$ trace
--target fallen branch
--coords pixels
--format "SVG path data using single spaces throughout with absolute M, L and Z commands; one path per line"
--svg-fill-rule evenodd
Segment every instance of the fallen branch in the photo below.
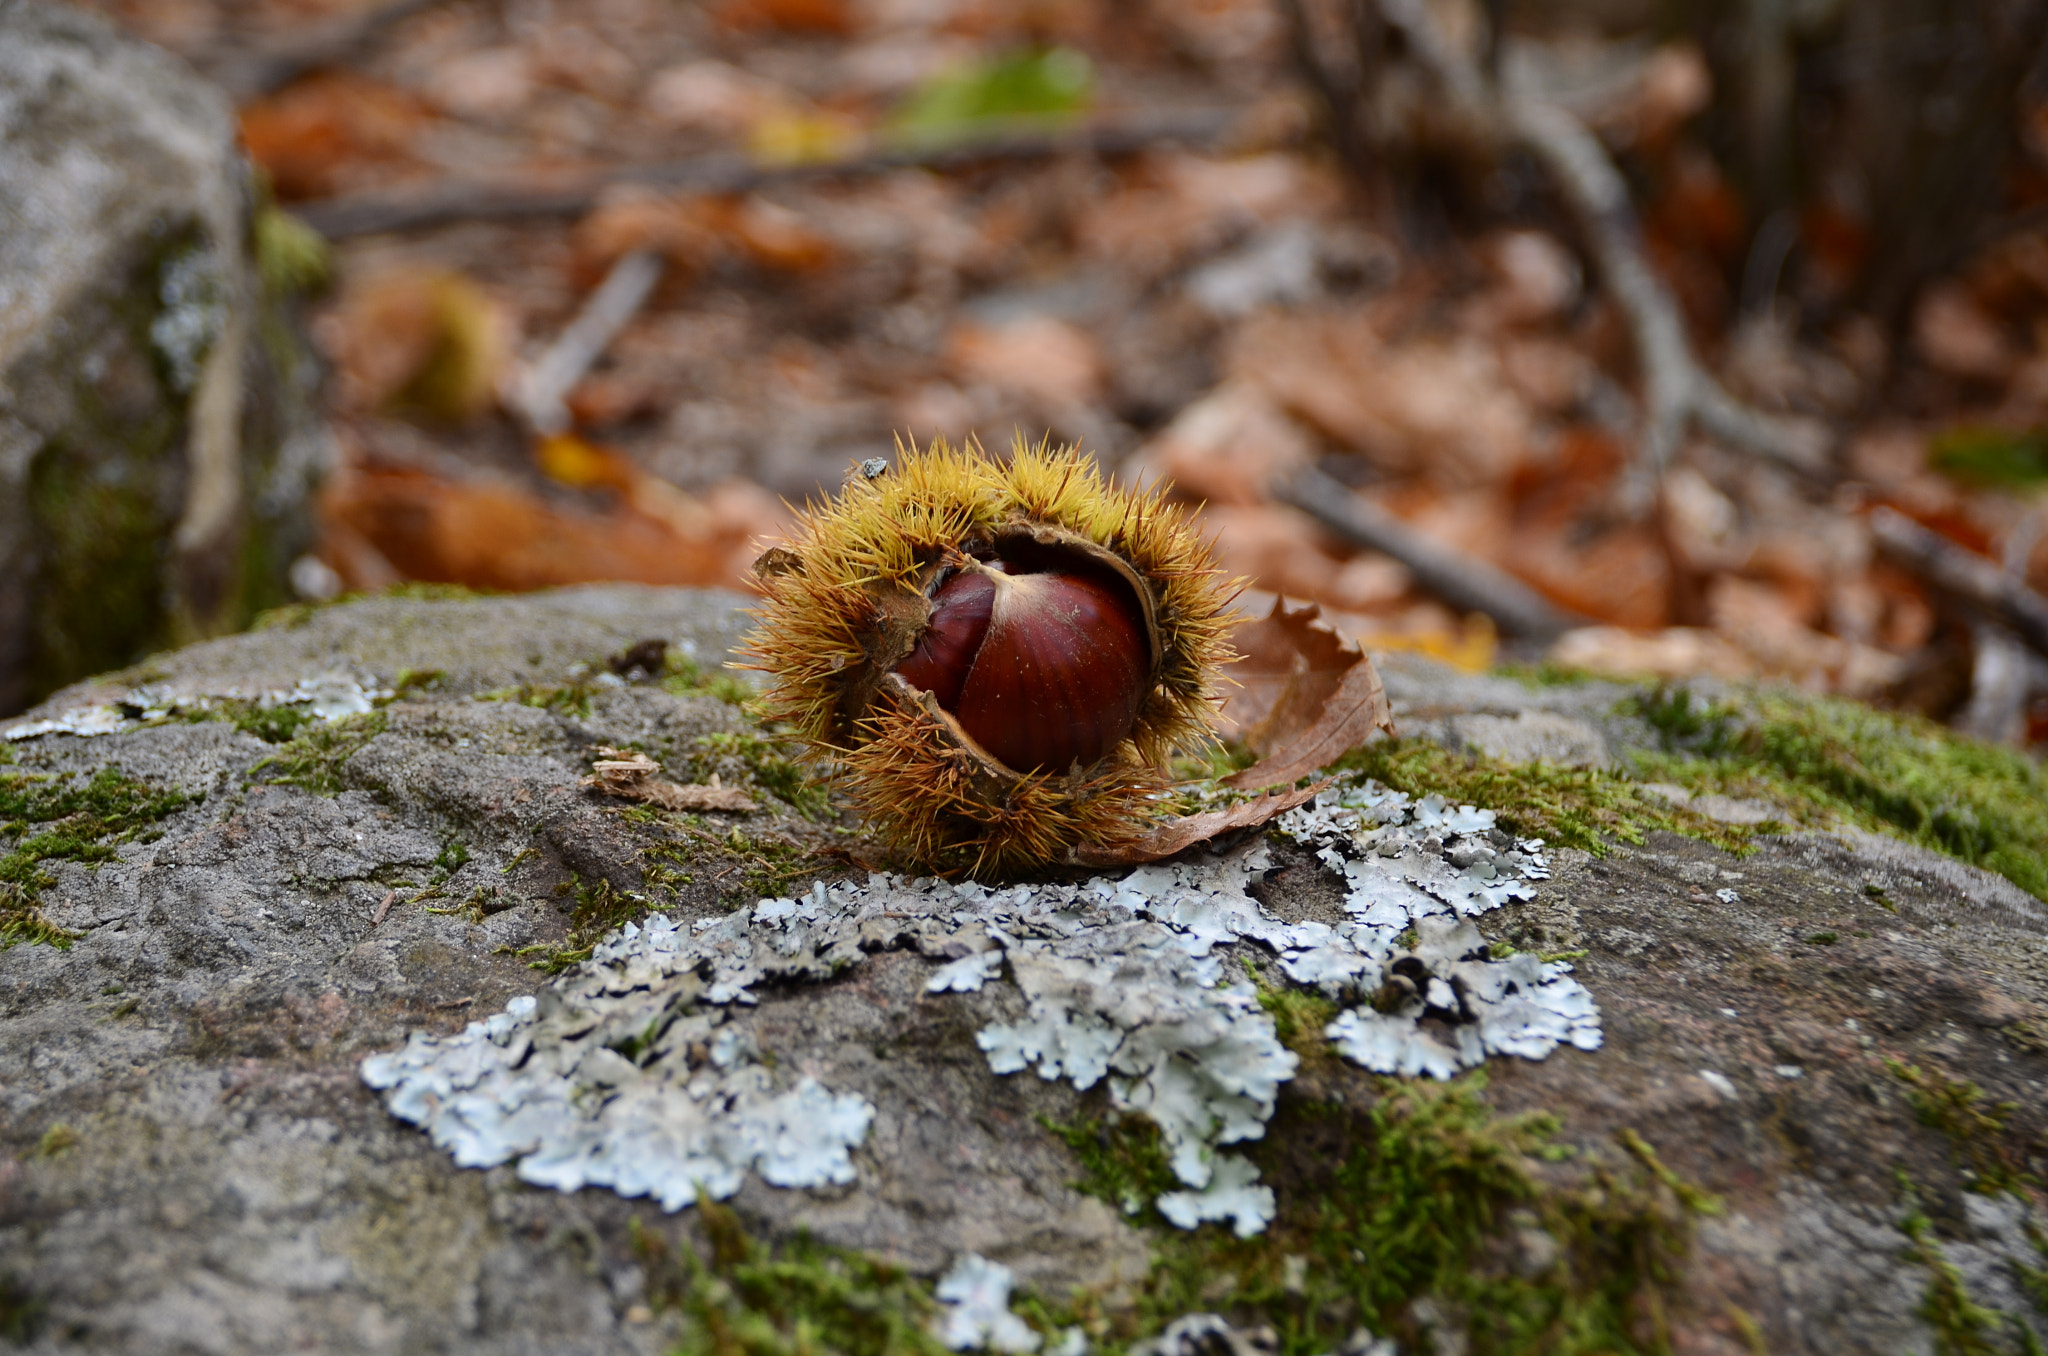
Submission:
M 1320 471 L 1309 468 L 1275 485 L 1275 497 L 1302 510 L 1348 542 L 1389 555 L 1407 567 L 1417 584 L 1456 609 L 1487 614 L 1504 635 L 1546 642 L 1590 620 L 1562 611 L 1524 583 L 1490 564 L 1461 554 L 1430 539 Z
M 1627 493 L 1632 512 L 1646 511 L 1688 428 L 1694 425 L 1724 443 L 1813 477 L 1824 473 L 1832 439 L 1819 423 L 1781 418 L 1750 408 L 1730 395 L 1703 367 L 1692 350 L 1676 299 L 1648 263 L 1626 182 L 1599 140 L 1575 115 L 1555 104 L 1502 93 L 1471 59 L 1439 30 L 1423 0 L 1376 0 L 1380 18 L 1404 36 L 1408 49 L 1442 88 L 1464 120 L 1528 151 L 1554 182 L 1607 289 L 1628 323 L 1642 369 L 1644 410 L 1637 462 Z
M 515 396 L 519 410 L 536 432 L 547 437 L 565 432 L 572 422 L 565 398 L 651 294 L 665 263 L 659 251 L 643 250 L 632 251 L 618 259 L 569 326 L 540 357 L 520 375 Z
M 2048 600 L 1991 561 L 1955 544 L 1888 507 L 1878 507 L 1869 518 L 1875 542 L 1884 556 L 1920 577 L 1942 593 L 2001 626 L 2038 653 L 2048 656 Z
M 310 71 L 349 62 L 361 56 L 394 25 L 437 5 L 442 0 L 393 0 L 389 3 L 320 26 L 299 37 L 254 51 L 228 50 L 194 58 L 194 64 L 238 101 L 273 93 Z
M 788 165 L 765 165 L 745 155 L 720 153 L 659 165 L 628 167 L 577 176 L 542 185 L 458 181 L 422 188 L 356 195 L 301 204 L 291 210 L 328 239 L 423 228 L 460 220 L 513 220 L 579 217 L 593 208 L 606 190 L 625 183 L 699 193 L 744 193 L 780 184 L 866 177 L 904 168 L 959 169 L 992 161 L 1048 158 L 1068 154 L 1116 155 L 1173 143 L 1204 145 L 1222 141 L 1238 122 L 1235 109 L 1202 109 L 1115 120 L 1067 133 L 1021 133 L 951 145 L 885 151 L 837 160 Z

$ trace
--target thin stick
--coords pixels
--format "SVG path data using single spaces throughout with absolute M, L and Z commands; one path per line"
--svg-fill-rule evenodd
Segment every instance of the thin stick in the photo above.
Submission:
M 625 325 L 642 307 L 659 279 L 665 262 L 659 251 L 644 249 L 630 252 L 616 261 L 598 288 L 592 293 L 574 320 L 536 362 L 526 369 L 518 384 L 517 401 L 521 412 L 535 431 L 547 437 L 567 431 L 572 421 L 565 399 Z
M 2000 568 L 1999 564 L 1956 545 L 1892 509 L 1880 506 L 1869 518 L 1875 542 L 1884 555 L 1959 602 L 1998 623 L 2039 654 L 2048 655 L 2048 600 Z
M 608 188 L 631 183 L 698 193 L 744 193 L 783 183 L 858 178 L 904 168 L 957 169 L 992 161 L 1047 158 L 1065 154 L 1117 155 L 1171 143 L 1203 145 L 1223 140 L 1238 121 L 1236 109 L 1200 109 L 1116 120 L 1071 133 L 1025 132 L 958 145 L 895 150 L 818 163 L 768 166 L 743 155 L 720 153 L 664 164 L 623 168 L 562 179 L 545 185 L 456 181 L 418 189 L 363 194 L 303 203 L 292 210 L 304 221 L 329 239 L 416 229 L 464 220 L 515 220 L 578 217 L 588 212 Z
M 1322 472 L 1309 467 L 1275 486 L 1276 497 L 1305 511 L 1336 534 L 1357 545 L 1382 552 L 1406 565 L 1419 586 L 1457 609 L 1485 613 L 1504 635 L 1547 641 L 1589 621 L 1560 610 L 1522 582 L 1486 562 L 1462 555 L 1431 540 Z
M 194 63 L 239 101 L 273 93 L 314 69 L 345 63 L 361 55 L 391 27 L 437 4 L 442 0 L 392 0 L 388 3 L 319 27 L 301 37 L 255 51 L 227 51 L 196 58 Z

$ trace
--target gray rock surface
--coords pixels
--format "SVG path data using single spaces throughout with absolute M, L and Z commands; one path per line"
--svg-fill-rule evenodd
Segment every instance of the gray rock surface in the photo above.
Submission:
M 181 719 L 13 740 L 10 777 L 108 769 L 195 797 L 98 864 L 50 860 L 41 910 L 77 941 L 0 950 L 0 1298 L 34 1351 L 643 1352 L 664 1349 L 678 1320 L 650 1302 L 645 1237 L 687 1245 L 697 1216 L 594 1188 L 567 1195 L 519 1182 L 512 1168 L 463 1169 L 364 1086 L 360 1062 L 422 1033 L 445 1036 L 553 985 L 518 949 L 560 945 L 590 901 L 635 892 L 687 928 L 747 902 L 845 876 L 860 839 L 775 799 L 740 749 L 745 718 L 715 698 L 589 675 L 636 640 L 659 637 L 710 661 L 744 628 L 729 596 L 608 587 L 521 598 L 367 601 L 308 611 L 287 625 L 191 647 L 57 695 L 31 719 L 101 707 L 139 684 L 185 694 L 287 692 L 301 680 L 344 671 L 369 691 L 395 688 L 403 671 L 442 671 L 382 707 L 328 750 L 326 789 L 273 783 L 300 744 L 271 744 L 228 719 Z M 2040 1175 L 2048 1067 L 2048 910 L 1999 879 L 1887 839 L 1809 834 L 1767 839 L 1746 858 L 1670 835 L 1599 859 L 1558 851 L 1534 896 L 1487 915 L 1487 932 L 1531 948 L 1585 950 L 1576 972 L 1600 1005 L 1605 1046 L 1492 1062 L 1489 1098 L 1502 1109 L 1558 1112 L 1570 1142 L 1594 1146 L 1636 1129 L 1675 1171 L 1724 1198 L 1726 1213 L 1702 1222 L 1686 1267 L 1673 1343 L 1687 1353 L 1751 1350 L 1728 1314 L 1737 1305 L 1773 1353 L 1933 1352 L 1920 1304 L 1931 1278 L 1906 1234 L 1895 1170 L 1908 1174 L 1947 1259 L 1978 1302 L 2030 1314 L 2013 1265 L 2036 1264 L 2024 1202 L 1974 1193 L 1958 1144 L 1920 1122 L 1887 1058 L 1978 1083 L 1986 1105 L 2011 1101 L 2010 1145 Z M 849 1184 L 790 1191 L 749 1179 L 732 1204 L 765 1237 L 805 1230 L 937 1276 L 968 1251 L 1003 1262 L 1042 1292 L 1127 1286 L 1145 1271 L 1150 1239 L 1071 1185 L 1079 1165 L 1039 1120 L 1101 1110 L 1101 1096 L 1026 1073 L 993 1076 L 976 1032 L 1022 1015 L 1024 998 L 999 977 L 975 992 L 928 993 L 943 956 L 885 946 L 846 970 L 767 986 L 739 1021 L 779 1067 L 864 1096 L 876 1113 Z M 1388 682 L 1416 722 L 1550 710 L 1626 746 L 1608 694 L 1390 669 Z M 754 816 L 650 817 L 578 786 L 597 748 L 631 744 L 681 773 L 753 787 L 766 808 Z M 1340 885 L 1304 848 L 1276 840 L 1261 900 L 1278 917 L 1334 920 Z M 1370 1078 L 1326 1060 L 1279 1093 L 1370 1104 Z
M 306 504 L 325 446 L 305 400 L 314 372 L 278 301 L 265 295 L 252 254 L 251 185 L 228 100 L 167 54 L 125 38 L 78 11 L 21 0 L 0 0 L 0 712 L 153 648 L 243 626 L 256 608 L 285 600 L 286 569 L 310 539 Z

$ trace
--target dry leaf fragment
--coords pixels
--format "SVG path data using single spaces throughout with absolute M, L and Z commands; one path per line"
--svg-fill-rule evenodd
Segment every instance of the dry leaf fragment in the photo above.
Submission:
M 675 811 L 717 811 L 752 812 L 760 807 L 742 789 L 720 786 L 715 775 L 710 785 L 683 785 L 659 777 L 660 765 L 646 754 L 599 747 L 600 759 L 593 764 L 593 775 L 578 780 L 581 787 Z
M 1232 639 L 1244 657 L 1234 674 L 1241 687 L 1224 709 L 1224 726 L 1261 757 L 1259 763 L 1225 780 L 1225 786 L 1251 788 L 1289 783 L 1333 762 L 1378 731 L 1394 734 L 1389 704 L 1375 666 L 1355 643 L 1320 620 L 1320 608 L 1313 602 L 1291 611 L 1286 598 L 1276 598 L 1271 615 L 1239 627 Z
M 1305 788 L 1283 791 L 1242 802 L 1223 810 L 1203 812 L 1168 821 L 1139 838 L 1112 848 L 1097 848 L 1076 852 L 1074 860 L 1079 866 L 1108 867 L 1137 865 L 1165 858 L 1231 831 L 1263 826 L 1284 813 L 1306 803 L 1332 783 L 1327 779 Z

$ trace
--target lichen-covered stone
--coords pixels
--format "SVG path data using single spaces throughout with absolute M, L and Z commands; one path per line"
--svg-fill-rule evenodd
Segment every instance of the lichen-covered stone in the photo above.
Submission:
M 1263 976 L 1253 1009 L 1300 1064 L 1268 1087 L 1250 1077 L 1275 1061 L 1245 1025 L 1247 1115 L 1275 1106 L 1259 1137 L 1218 1142 L 1208 1186 L 1151 1214 L 1076 1191 L 1085 1166 L 1056 1130 L 1140 1101 L 1144 1075 L 1111 1068 L 1112 1000 L 1147 1001 L 1139 984 L 1084 1011 L 1069 972 L 1082 911 L 1012 887 L 932 919 L 902 904 L 927 887 L 871 882 L 853 826 L 777 794 L 745 714 L 696 685 L 611 679 L 606 658 L 657 637 L 708 663 L 743 629 L 728 597 L 617 587 L 502 599 L 376 599 L 295 614 L 292 624 L 192 647 L 63 693 L 24 721 L 111 710 L 110 734 L 41 733 L 8 742 L 4 779 L 114 770 L 163 796 L 103 861 L 50 858 L 35 904 L 71 941 L 0 950 L 0 1314 L 41 1351 L 655 1352 L 678 1336 L 665 1257 L 706 1243 L 707 1215 L 597 1185 L 570 1193 L 520 1180 L 518 1161 L 464 1168 L 361 1081 L 366 1066 L 489 1021 L 595 982 L 631 1016 L 661 985 L 623 932 L 584 963 L 591 929 L 659 913 L 690 938 L 726 928 L 775 959 L 724 973 L 756 1001 L 724 1003 L 672 1056 L 721 1078 L 752 1066 L 769 1100 L 807 1088 L 844 1153 L 749 1159 L 728 1203 L 762 1239 L 813 1238 L 900 1262 L 933 1286 L 934 1335 L 1071 1353 L 1093 1334 L 1004 1321 L 1086 1287 L 1093 1313 L 1120 1313 L 1168 1243 L 1302 1245 L 1201 1220 L 1203 1194 L 1273 1191 L 1284 1223 L 1303 1190 L 1329 1191 L 1337 1126 L 1369 1115 L 1395 1088 L 1269 1002 L 1279 990 L 1426 1030 L 1455 1050 L 1458 987 L 1491 1003 L 1493 964 L 1537 984 L 1562 963 L 1598 1006 L 1598 1049 L 1573 1044 L 1573 1011 L 1525 1014 L 1547 1057 L 1490 1059 L 1486 1099 L 1501 1113 L 1554 1112 L 1569 1171 L 1635 1134 L 1688 1189 L 1715 1194 L 1660 1301 L 1679 1351 L 1933 1352 L 1929 1299 L 1946 1275 L 1975 1301 L 2041 1327 L 2022 1267 L 2040 1268 L 2029 1182 L 2048 1170 L 2048 910 L 2003 880 L 1890 838 L 1816 830 L 1755 838 L 1748 856 L 1661 832 L 1598 856 L 1513 840 L 1477 808 L 1363 791 L 1216 858 L 1265 864 L 1211 890 L 1181 862 L 1129 879 L 1128 928 L 1215 972 L 1216 991 Z M 1407 723 L 1549 708 L 1598 727 L 1618 755 L 1644 734 L 1610 709 L 1625 690 L 1532 689 L 1496 680 L 1407 682 L 1392 673 L 1398 700 L 1434 703 Z M 578 786 L 598 748 L 640 748 L 684 781 L 716 771 L 767 807 L 759 814 L 662 815 Z M 1422 1295 L 1329 1347 L 1375 1352 L 1463 1340 L 1456 1306 Z M 1239 1304 L 1239 1275 L 1203 1277 L 1170 1349 L 1271 1322 Z M 1105 1066 L 1085 1090 L 1023 1057 L 1057 1008 L 1069 1029 L 1099 1018 L 1106 1039 L 1071 1051 Z M 1512 1272 L 1540 1272 L 1564 1241 L 1513 1216 L 1493 1249 Z M 339 673 L 376 709 L 323 722 L 297 694 Z M 610 1035 L 590 1079 L 631 1080 L 646 1022 Z M 1366 960 L 1408 978 L 1416 993 L 1355 1002 Z M 817 884 L 859 920 L 850 938 L 820 939 Z
M 306 403 L 314 371 L 277 298 L 265 294 L 251 254 L 253 191 L 227 99 L 175 60 L 67 7 L 8 0 L 0 4 L 0 581 L 0 712 L 12 711 L 65 683 L 165 645 L 240 627 L 259 608 L 285 600 L 286 570 L 311 537 L 307 501 L 324 455 L 324 435 Z

